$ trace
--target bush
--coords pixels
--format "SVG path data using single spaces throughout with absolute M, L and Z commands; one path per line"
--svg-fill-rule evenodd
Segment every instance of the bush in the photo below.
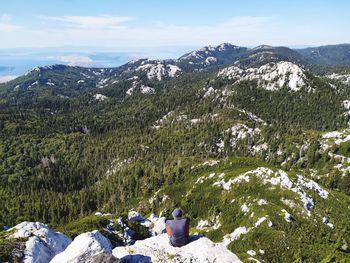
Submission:
M 131 220 L 129 220 L 127 224 L 127 226 L 136 232 L 136 233 L 133 237 L 134 240 L 142 240 L 148 238 L 150 236 L 149 233 L 149 229 L 146 227 L 142 225 L 138 222 L 135 222 Z
M 24 255 L 23 252 L 25 248 L 25 242 L 16 240 L 17 239 L 0 239 L 0 262 L 20 262 Z

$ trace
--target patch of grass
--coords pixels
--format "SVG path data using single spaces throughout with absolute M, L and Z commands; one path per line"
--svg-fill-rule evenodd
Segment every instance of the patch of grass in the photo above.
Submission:
M 8 237 L 13 234 L 16 230 L 17 229 L 13 229 L 10 231 L 1 231 L 0 234 L 0 240 Z
M 350 141 L 345 141 L 347 142 L 344 142 L 340 144 L 339 145 L 338 151 L 337 152 L 341 155 L 343 155 L 347 157 L 350 157 Z
M 108 224 L 108 220 L 106 217 L 102 217 L 93 215 L 90 215 L 71 222 L 69 224 L 62 226 L 57 226 L 56 229 L 64 233 L 73 239 L 80 234 L 83 233 L 95 230 L 99 230 L 100 231 Z
M 170 260 L 173 260 L 175 257 L 176 256 L 167 252 L 166 253 L 166 258 Z
M 210 231 L 205 233 L 203 232 L 202 234 L 204 235 L 214 242 L 221 242 L 223 238 L 223 237 L 225 234 L 221 228 L 218 228 L 220 229 Z
M 135 250 L 131 248 L 127 248 L 127 252 L 130 254 L 134 254 L 136 251 Z
M 268 228 L 264 227 L 260 227 L 246 234 L 241 236 L 238 240 L 233 242 L 227 247 L 232 251 L 242 260 L 247 260 L 248 256 L 246 252 L 249 250 L 254 250 L 258 254 L 254 257 L 265 262 L 287 262 L 289 261 L 284 261 L 280 259 L 280 261 L 276 260 L 279 258 L 274 251 L 277 247 L 272 244 L 279 244 L 277 249 L 280 249 L 280 244 L 283 244 L 284 237 L 283 232 Z M 259 249 L 264 250 L 265 254 L 263 255 L 259 255 Z M 269 253 L 275 256 L 270 256 L 267 258 L 263 258 Z M 287 251 L 283 253 L 289 253 Z

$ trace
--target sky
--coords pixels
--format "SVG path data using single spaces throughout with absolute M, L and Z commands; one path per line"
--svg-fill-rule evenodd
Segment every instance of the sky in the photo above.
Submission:
M 291 1 L 277 0 L 200 0 L 130 0 L 126 1 L 106 0 L 1 0 L 0 17 L 0 31 L 1 37 L 0 48 L 27 47 L 37 48 L 46 47 L 73 46 L 100 47 L 123 50 L 147 48 L 161 46 L 197 46 L 227 42 L 245 46 L 252 46 L 261 44 L 282 45 L 317 45 L 350 42 L 349 30 L 350 26 L 350 1 L 344 0 L 295 0 Z
M 25 60 L 25 55 L 41 54 L 41 60 L 71 64 L 97 64 L 91 57 L 91 52 L 115 52 L 120 62 L 133 57 L 144 56 L 173 58 L 195 48 L 207 45 L 216 45 L 227 42 L 237 45 L 251 47 L 263 44 L 278 46 L 300 47 L 344 43 L 350 43 L 350 14 L 350 1 L 345 0 L 210 0 L 108 0 L 0 0 L 0 66 L 11 68 L 11 66 L 1 63 L 14 57 Z

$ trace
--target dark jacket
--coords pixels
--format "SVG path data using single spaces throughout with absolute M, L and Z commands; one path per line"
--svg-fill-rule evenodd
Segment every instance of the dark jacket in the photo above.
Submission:
M 173 220 L 167 220 L 166 223 L 166 230 L 170 238 L 170 242 L 173 246 L 180 247 L 185 245 L 189 243 L 189 226 L 190 220 L 187 218 L 176 218 Z

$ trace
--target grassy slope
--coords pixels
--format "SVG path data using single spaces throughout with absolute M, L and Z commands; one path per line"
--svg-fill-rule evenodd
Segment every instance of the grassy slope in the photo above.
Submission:
M 159 192 L 159 196 L 166 195 L 170 198 L 157 206 L 158 212 L 165 210 L 169 212 L 169 208 L 176 206 L 182 207 L 191 221 L 193 233 L 198 231 L 195 227 L 200 219 L 211 219 L 220 212 L 220 226 L 218 230 L 202 231 L 202 233 L 217 242 L 222 241 L 224 235 L 241 226 L 252 227 L 259 218 L 267 215 L 267 220 L 259 226 L 230 244 L 229 248 L 243 260 L 247 259 L 247 251 L 252 249 L 256 251 L 264 250 L 265 254 L 254 256 L 257 258 L 269 262 L 291 262 L 295 260 L 318 262 L 328 258 L 335 261 L 350 260 L 350 256 L 337 250 L 345 237 L 347 237 L 349 229 L 348 224 L 345 219 L 350 217 L 349 209 L 350 201 L 349 196 L 338 192 L 332 192 L 329 198 L 324 200 L 311 191 L 308 193 L 314 198 L 316 205 L 310 217 L 306 215 L 306 212 L 297 194 L 279 187 L 270 187 L 262 184 L 260 180 L 253 179 L 248 183 L 237 184 L 228 192 L 212 185 L 218 179 L 210 179 L 201 184 L 195 185 L 196 180 L 213 172 L 218 173 L 225 173 L 225 181 L 238 175 L 261 166 L 270 167 L 267 164 L 252 158 L 234 157 L 213 167 L 204 167 L 197 169 L 182 182 L 173 184 L 165 187 Z M 284 215 L 280 210 L 285 209 L 292 214 L 295 221 L 289 223 L 284 220 Z M 322 216 L 328 216 L 335 225 L 334 230 L 322 223 Z M 245 215 L 240 208 L 243 203 L 249 204 L 250 212 Z M 291 200 L 296 204 L 293 209 L 281 201 L 282 198 Z M 262 198 L 267 200 L 268 204 L 259 206 L 256 201 Z M 275 224 L 271 229 L 267 224 L 268 219 Z M 294 176 L 292 171 L 289 175 L 292 179 Z

